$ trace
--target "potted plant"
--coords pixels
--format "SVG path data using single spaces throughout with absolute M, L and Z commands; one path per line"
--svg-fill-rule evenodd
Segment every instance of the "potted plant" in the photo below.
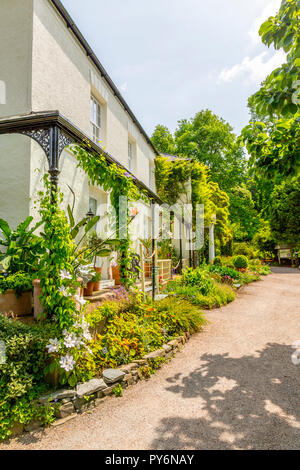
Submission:
M 111 264 L 112 276 L 115 282 L 115 285 L 118 286 L 121 284 L 120 279 L 120 268 L 119 264 L 115 261 L 114 260 Z
M 5 272 L 0 275 L 0 311 L 4 313 L 8 313 L 12 312 L 15 316 L 19 317 L 32 315 L 32 280 L 30 275 L 22 272 L 11 274 Z

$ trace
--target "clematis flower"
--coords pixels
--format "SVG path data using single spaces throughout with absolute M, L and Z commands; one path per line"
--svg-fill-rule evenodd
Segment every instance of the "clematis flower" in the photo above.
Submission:
M 72 277 L 70 273 L 65 270 L 62 270 L 60 273 L 61 279 L 64 279 L 62 280 L 67 279 L 72 280 Z
M 84 300 L 84 298 L 79 295 L 75 295 L 77 296 L 74 296 L 74 299 L 82 306 L 84 306 L 87 302 L 88 301 Z
M 75 334 L 73 333 L 71 333 L 65 336 L 64 344 L 67 349 L 69 349 L 75 347 L 76 347 L 77 343 L 77 338 Z
M 61 357 L 59 363 L 62 369 L 63 369 L 67 372 L 71 371 L 74 369 L 75 363 L 73 356 L 68 353 L 66 356 Z
M 67 291 L 66 287 L 62 286 L 57 290 L 65 297 L 68 297 L 70 295 L 68 289 Z
M 58 352 L 60 347 L 60 343 L 56 337 L 55 339 L 51 339 L 50 338 L 49 343 L 46 347 L 46 350 L 47 348 L 49 354 Z

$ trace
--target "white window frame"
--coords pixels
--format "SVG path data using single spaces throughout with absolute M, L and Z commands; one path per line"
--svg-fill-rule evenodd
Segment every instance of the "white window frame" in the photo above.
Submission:
M 151 160 L 149 160 L 149 187 L 150 189 L 154 189 L 154 170 Z
M 91 137 L 94 142 L 98 143 L 101 139 L 102 135 L 103 113 L 103 107 L 101 103 L 92 95 L 91 94 L 90 105 L 90 117 L 91 133 Z
M 91 196 L 89 198 L 89 212 L 92 212 L 95 217 L 97 214 L 98 207 L 98 203 L 97 199 Z

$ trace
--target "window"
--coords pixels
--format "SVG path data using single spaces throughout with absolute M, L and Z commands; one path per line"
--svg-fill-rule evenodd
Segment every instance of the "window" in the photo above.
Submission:
M 131 172 L 134 170 L 134 147 L 132 142 L 130 141 L 128 141 L 128 167 Z
M 92 95 L 91 100 L 91 117 L 90 115 L 91 123 L 91 135 L 92 139 L 94 142 L 98 142 L 101 138 L 102 120 L 102 106 Z
M 97 200 L 91 197 L 89 199 L 89 213 L 92 213 L 94 216 L 97 215 Z

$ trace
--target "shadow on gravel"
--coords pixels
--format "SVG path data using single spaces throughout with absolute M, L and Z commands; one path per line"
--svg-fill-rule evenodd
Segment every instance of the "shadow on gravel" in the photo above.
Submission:
M 173 376 L 168 379 L 169 385 L 166 389 L 186 399 L 187 416 L 201 414 L 201 418 L 188 418 L 176 417 L 176 412 L 174 408 L 174 417 L 162 420 L 157 431 L 157 436 L 152 445 L 151 449 L 300 449 L 300 366 L 292 365 L 291 356 L 294 351 L 291 347 L 278 344 L 270 344 L 263 350 L 257 352 L 257 356 L 246 356 L 234 359 L 226 354 L 215 355 L 205 354 L 200 359 L 200 367 L 186 377 Z M 199 398 L 198 409 L 195 405 L 195 400 L 191 401 L 192 398 Z

